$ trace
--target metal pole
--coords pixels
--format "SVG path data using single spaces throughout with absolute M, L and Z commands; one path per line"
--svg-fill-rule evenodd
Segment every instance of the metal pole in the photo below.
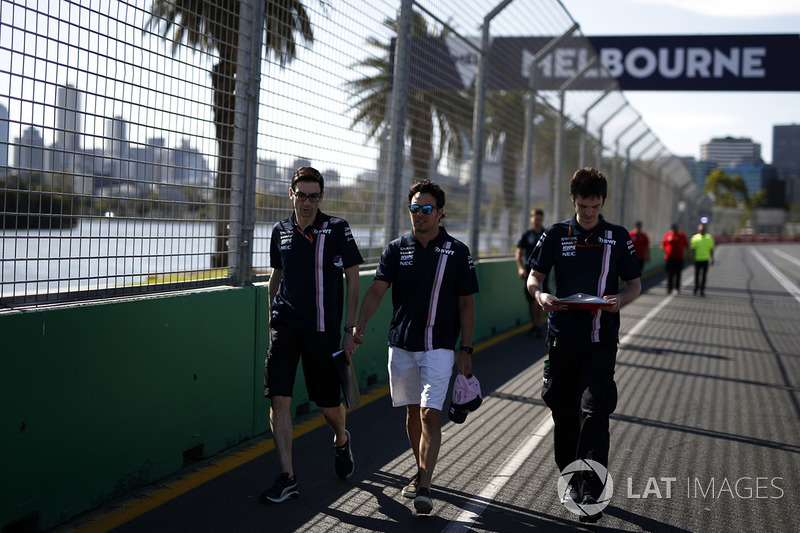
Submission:
M 473 129 L 472 142 L 473 158 L 470 173 L 470 202 L 471 210 L 468 225 L 468 245 L 473 257 L 478 258 L 480 253 L 479 240 L 481 193 L 481 182 L 484 150 L 486 93 L 486 74 L 490 42 L 490 34 L 489 29 L 491 20 L 513 0 L 504 0 L 485 16 L 482 27 L 481 51 L 479 55 L 473 122 Z
M 658 138 L 656 138 L 640 152 L 638 158 L 641 159 L 645 153 L 646 153 L 654 146 L 660 142 Z
M 250 4 L 251 14 L 247 17 L 243 12 L 239 22 L 241 39 L 240 43 L 249 42 L 249 49 L 245 52 L 240 49 L 236 93 L 246 98 L 245 109 L 239 110 L 243 98 L 236 97 L 237 115 L 235 119 L 236 125 L 234 149 L 245 151 L 240 157 L 235 159 L 240 164 L 240 171 L 234 173 L 234 177 L 239 176 L 242 181 L 239 222 L 239 231 L 231 234 L 238 234 L 238 246 L 230 251 L 239 258 L 235 262 L 234 281 L 241 286 L 250 286 L 253 282 L 253 242 L 255 219 L 255 205 L 259 103 L 262 51 L 263 44 L 261 39 L 264 16 L 264 2 L 256 1 Z M 249 5 L 243 1 L 242 7 Z
M 529 77 L 530 99 L 528 103 L 525 136 L 525 147 L 523 157 L 523 173 L 525 184 L 523 198 L 523 204 L 519 219 L 519 227 L 522 229 L 526 228 L 530 211 L 532 182 L 533 178 L 533 168 L 535 133 L 536 90 L 537 82 L 536 76 L 538 64 L 579 27 L 576 22 L 572 27 L 560 36 L 551 40 L 534 55 L 529 68 Z
M 626 151 L 626 164 L 620 209 L 621 213 L 618 223 L 622 223 L 622 217 L 626 212 L 626 206 L 627 208 L 630 180 L 631 152 L 633 146 L 650 134 L 650 130 L 648 129 L 637 137 L 637 138 L 628 145 Z
M 588 128 L 589 112 L 597 105 L 611 92 L 615 85 L 612 85 L 603 92 L 601 96 L 594 101 L 584 112 L 584 126 L 582 132 L 582 137 L 580 147 L 579 157 L 581 166 L 585 167 L 587 164 L 588 136 Z
M 410 63 L 410 42 L 414 0 L 402 0 L 395 49 L 391 110 L 390 133 L 389 164 L 391 185 L 387 199 L 385 216 L 386 220 L 385 229 L 385 242 L 387 243 L 399 236 L 400 203 L 403 178 L 404 149 Z
M 596 163 L 595 168 L 601 169 L 602 165 L 602 152 L 604 147 L 603 144 L 603 134 L 605 126 L 619 114 L 623 109 L 629 105 L 627 101 L 609 116 L 599 127 L 599 131 L 598 150 L 596 156 Z
M 561 201 L 564 166 L 564 118 L 565 96 L 567 89 L 576 81 L 581 78 L 586 71 L 598 60 L 597 56 L 594 56 L 588 60 L 568 79 L 564 82 L 558 90 L 560 104 L 558 118 L 556 138 L 555 140 L 556 146 L 554 179 L 553 194 L 553 222 L 557 222 L 561 220 Z

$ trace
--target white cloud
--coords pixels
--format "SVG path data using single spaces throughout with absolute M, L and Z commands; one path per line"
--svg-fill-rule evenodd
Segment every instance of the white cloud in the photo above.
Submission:
M 800 14 L 800 3 L 796 0 L 764 0 L 757 2 L 749 0 L 635 0 L 639 3 L 655 4 L 684 10 L 704 15 L 735 18 L 742 17 L 763 17 Z

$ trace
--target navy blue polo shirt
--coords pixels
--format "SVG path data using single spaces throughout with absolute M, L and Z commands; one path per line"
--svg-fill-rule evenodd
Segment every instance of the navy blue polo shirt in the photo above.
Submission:
M 271 317 L 293 327 L 317 331 L 338 332 L 341 328 L 344 300 L 343 269 L 364 263 L 347 222 L 343 219 L 331 216 L 318 211 L 314 222 L 303 231 L 294 223 L 294 214 L 276 223 L 272 231 L 270 254 L 271 267 L 283 269 L 283 277 L 271 307 Z
M 555 267 L 556 297 L 566 297 L 579 292 L 597 296 L 616 295 L 619 291 L 618 279 L 629 281 L 641 276 L 629 232 L 624 227 L 607 222 L 600 214 L 598 224 L 590 230 L 584 230 L 578 223 L 576 217 L 554 224 L 547 229 L 528 261 L 528 267 L 546 275 Z M 595 314 L 588 310 L 551 311 L 548 323 L 548 334 L 557 337 L 570 339 L 579 342 L 617 342 L 620 322 L 619 313 L 599 311 Z
M 375 279 L 392 284 L 393 315 L 389 335 L 389 345 L 412 351 L 427 351 L 437 349 L 454 349 L 460 333 L 458 297 L 478 293 L 478 283 L 471 255 L 467 246 L 449 235 L 442 226 L 439 235 L 424 247 L 418 242 L 411 232 L 389 243 L 381 256 Z
M 527 262 L 528 259 L 534 250 L 539 240 L 543 233 L 538 233 L 535 229 L 531 228 L 524 232 L 517 244 L 517 248 L 523 249 L 523 256 Z

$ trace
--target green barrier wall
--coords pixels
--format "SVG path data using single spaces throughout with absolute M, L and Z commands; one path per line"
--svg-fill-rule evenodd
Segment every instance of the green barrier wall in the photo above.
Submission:
M 48 529 L 137 488 L 179 471 L 187 462 L 211 456 L 267 431 L 268 404 L 262 397 L 264 356 L 267 346 L 268 293 L 266 286 L 230 288 L 0 314 L 1 363 L 0 390 L 2 454 L 0 458 L 0 526 L 12 529 Z M 477 296 L 476 342 L 527 322 L 527 308 L 513 260 L 477 264 L 481 292 Z M 366 341 L 356 354 L 356 366 L 362 390 L 387 383 L 386 342 L 392 301 L 388 292 L 370 323 Z M 298 412 L 313 410 L 298 375 L 294 406 Z M 360 280 L 362 297 L 373 277 L 365 273 Z

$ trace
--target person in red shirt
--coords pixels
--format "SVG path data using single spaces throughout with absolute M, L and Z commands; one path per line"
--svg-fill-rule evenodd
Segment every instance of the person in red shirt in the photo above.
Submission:
M 638 220 L 635 224 L 635 229 L 629 233 L 634 247 L 635 255 L 640 267 L 640 270 L 643 274 L 645 263 L 649 261 L 649 250 L 650 240 L 646 233 L 642 231 L 642 222 Z
M 688 238 L 683 231 L 679 230 L 677 223 L 673 223 L 670 231 L 667 232 L 662 239 L 661 248 L 665 253 L 664 257 L 666 261 L 665 267 L 667 274 L 668 285 L 667 286 L 667 295 L 672 292 L 673 286 L 680 294 L 681 280 L 681 273 L 683 269 L 684 253 L 689 246 Z

